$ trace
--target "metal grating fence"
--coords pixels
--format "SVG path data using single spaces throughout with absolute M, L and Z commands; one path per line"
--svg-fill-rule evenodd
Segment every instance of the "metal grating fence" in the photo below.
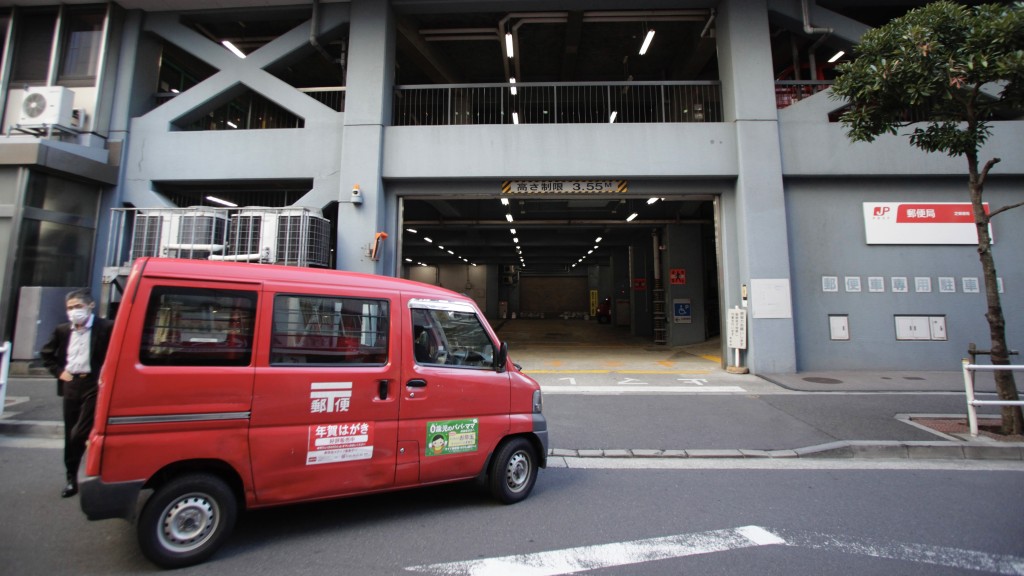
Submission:
M 542 124 L 621 123 L 722 122 L 721 83 L 717 82 L 618 82 L 596 83 L 523 83 L 501 84 L 400 86 L 395 89 L 392 124 L 396 126 L 439 125 Z

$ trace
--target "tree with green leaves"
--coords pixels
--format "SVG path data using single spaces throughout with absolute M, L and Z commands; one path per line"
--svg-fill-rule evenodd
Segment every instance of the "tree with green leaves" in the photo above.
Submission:
M 837 67 L 839 75 L 832 88 L 833 98 L 846 99 L 848 106 L 840 120 L 851 140 L 870 142 L 882 134 L 898 134 L 901 127 L 913 126 L 908 138 L 911 145 L 928 152 L 943 152 L 952 157 L 966 157 L 968 168 L 968 187 L 978 239 L 978 251 L 984 275 L 991 346 L 991 362 L 995 365 L 1010 365 L 1004 317 L 997 284 L 997 274 L 988 226 L 992 218 L 1024 203 L 1008 205 L 986 212 L 983 202 L 984 185 L 991 169 L 1001 160 L 994 157 L 979 166 L 979 153 L 991 133 L 991 121 L 1010 110 L 1020 115 L 1024 99 L 1024 3 L 983 5 L 970 7 L 943 0 L 912 11 L 864 34 L 855 49 L 856 59 Z M 1024 425 L 1020 406 L 1002 407 L 1002 433 L 1021 435 Z M 1012 370 L 995 371 L 998 396 L 1004 400 L 1019 400 Z

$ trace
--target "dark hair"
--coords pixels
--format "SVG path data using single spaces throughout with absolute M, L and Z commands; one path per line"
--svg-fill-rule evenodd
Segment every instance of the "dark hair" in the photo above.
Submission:
M 76 289 L 66 294 L 65 299 L 65 303 L 73 299 L 80 299 L 85 305 L 93 304 L 94 300 L 89 290 L 83 288 L 79 289 Z

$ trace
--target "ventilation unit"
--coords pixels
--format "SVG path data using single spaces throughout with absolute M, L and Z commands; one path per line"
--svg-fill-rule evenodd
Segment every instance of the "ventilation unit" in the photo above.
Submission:
M 29 87 L 26 91 L 20 108 L 19 125 L 59 125 L 67 127 L 72 126 L 74 92 L 66 88 L 57 86 L 48 87 Z
M 190 209 L 158 209 L 140 210 L 135 216 L 132 238 L 132 250 L 130 256 L 132 260 L 145 256 L 193 259 L 207 259 L 216 253 L 223 252 L 227 221 L 226 213 L 208 209 L 192 208 Z
M 310 267 L 328 267 L 330 263 L 330 223 L 316 211 L 306 208 L 246 208 L 231 217 L 225 254 L 211 256 L 211 260 L 221 260 L 270 263 L 284 265 Z

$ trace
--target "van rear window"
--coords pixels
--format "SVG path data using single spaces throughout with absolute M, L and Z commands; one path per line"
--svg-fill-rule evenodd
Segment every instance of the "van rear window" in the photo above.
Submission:
M 251 360 L 256 297 L 256 292 L 167 286 L 154 288 L 149 300 L 140 351 L 140 361 L 145 365 L 180 366 L 248 366 Z
M 384 365 L 388 360 L 388 340 L 389 310 L 388 301 L 382 300 L 304 295 L 277 295 L 274 304 L 270 359 L 271 365 Z

